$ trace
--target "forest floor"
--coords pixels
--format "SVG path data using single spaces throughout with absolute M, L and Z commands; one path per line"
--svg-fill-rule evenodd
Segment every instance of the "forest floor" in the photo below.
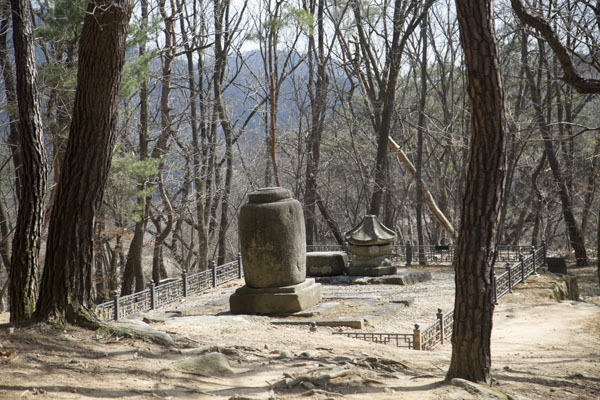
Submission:
M 121 337 L 101 331 L 90 331 L 70 326 L 63 328 L 42 324 L 19 328 L 9 327 L 7 314 L 0 314 L 0 398 L 17 399 L 117 399 L 338 399 L 477 399 L 464 389 L 443 382 L 451 354 L 450 344 L 444 344 L 431 351 L 418 351 L 343 337 L 332 333 L 345 328 L 319 326 L 312 331 L 306 323 L 312 320 L 362 320 L 363 331 L 411 333 L 415 321 L 425 326 L 434 321 L 436 309 L 451 310 L 453 299 L 453 275 L 449 267 L 428 267 L 434 280 L 405 286 L 379 285 L 323 285 L 324 303 L 314 315 L 283 318 L 260 316 L 232 315 L 228 312 L 228 297 L 243 281 L 235 281 L 199 296 L 190 297 L 155 314 L 152 326 L 175 337 L 176 346 L 167 347 L 133 338 Z M 600 399 L 600 291 L 594 267 L 569 269 L 578 279 L 583 302 L 558 301 L 551 296 L 559 278 L 546 272 L 529 278 L 526 285 L 518 285 L 513 293 L 502 297 L 495 311 L 492 341 L 492 387 L 506 394 L 534 399 Z M 226 356 L 232 370 L 224 374 L 206 373 L 203 364 L 191 370 L 185 361 L 216 351 Z M 301 325 L 277 324 L 292 321 Z

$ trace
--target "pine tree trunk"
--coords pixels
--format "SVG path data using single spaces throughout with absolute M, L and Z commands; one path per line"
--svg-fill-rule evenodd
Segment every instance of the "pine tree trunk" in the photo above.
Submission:
M 89 311 L 93 305 L 91 296 L 93 280 L 93 235 L 94 219 L 102 201 L 116 135 L 117 104 L 121 73 L 123 67 L 128 23 L 133 7 L 132 0 L 91 0 L 88 5 L 79 45 L 79 64 L 73 116 L 60 180 L 58 184 L 56 201 L 52 210 L 48 236 L 46 260 L 36 312 L 37 317 L 61 322 L 68 321 L 84 325 L 93 317 Z
M 493 282 L 493 266 L 496 242 L 498 213 L 500 209 L 505 171 L 504 100 L 493 21 L 491 0 L 456 0 L 458 19 L 467 72 L 467 88 L 472 110 L 471 123 L 472 131 L 469 163 L 458 242 L 457 257 L 455 263 L 455 283 L 456 289 L 451 362 L 446 378 L 462 378 L 473 381 L 490 383 L 491 354 L 490 343 L 494 305 Z
M 43 223 L 43 209 L 47 178 L 47 162 L 44 144 L 39 94 L 37 88 L 37 71 L 35 63 L 35 49 L 30 4 L 28 0 L 12 0 L 13 36 L 17 76 L 17 94 L 19 114 L 19 126 L 22 167 L 18 214 L 12 249 L 9 292 L 10 296 L 10 322 L 17 322 L 28 318 L 33 314 L 37 291 L 36 273 L 39 269 L 39 256 Z

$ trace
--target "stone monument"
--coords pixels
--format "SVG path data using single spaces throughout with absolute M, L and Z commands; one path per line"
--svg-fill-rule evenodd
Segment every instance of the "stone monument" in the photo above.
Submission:
M 396 270 L 387 256 L 392 254 L 394 244 L 396 237 L 395 232 L 382 224 L 375 215 L 365 215 L 362 221 L 354 228 L 346 233 L 345 236 L 348 243 L 348 251 L 355 256 L 351 261 L 348 270 L 348 275 L 377 276 L 395 274 Z
M 248 195 L 248 202 L 241 207 L 239 218 L 239 236 L 243 269 L 246 285 L 238 289 L 230 298 L 230 311 L 235 314 L 270 314 L 293 313 L 313 306 L 321 300 L 321 286 L 312 279 L 306 279 L 306 243 L 303 213 L 300 203 L 292 198 L 289 190 L 278 187 L 260 189 Z

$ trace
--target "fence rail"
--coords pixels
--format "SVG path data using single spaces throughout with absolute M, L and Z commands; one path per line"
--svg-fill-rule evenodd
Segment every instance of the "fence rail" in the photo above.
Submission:
M 347 336 L 347 337 L 360 339 L 376 343 L 389 344 L 393 344 L 398 347 L 402 347 L 413 348 L 413 334 L 391 333 L 382 333 L 360 332 L 335 332 L 332 334 Z
M 115 295 L 113 300 L 96 305 L 95 311 L 99 318 L 106 321 L 119 319 L 139 313 L 146 312 L 171 303 L 193 294 L 197 294 L 216 287 L 243 276 L 241 257 L 239 255 L 237 260 L 218 266 L 213 263 L 209 269 L 195 273 L 189 274 L 184 270 L 181 277 L 157 285 L 152 281 L 148 289 L 125 296 Z
M 350 337 L 378 343 L 389 343 L 392 337 L 402 338 L 401 342 L 397 340 L 395 344 L 399 347 L 405 347 L 417 350 L 430 350 L 450 339 L 453 332 L 454 310 L 444 313 L 438 308 L 435 321 L 423 329 L 416 323 L 412 334 L 404 333 L 380 333 L 358 332 L 339 332 L 335 334 L 343 334 Z M 546 254 L 545 243 L 538 247 L 528 246 L 506 246 L 498 251 L 507 259 L 519 261 L 513 264 L 507 262 L 504 272 L 494 276 L 494 296 L 496 300 L 507 293 L 512 292 L 512 288 L 518 284 L 524 282 L 528 276 L 537 274 L 537 269 L 545 265 Z M 525 251 L 530 254 L 524 256 Z

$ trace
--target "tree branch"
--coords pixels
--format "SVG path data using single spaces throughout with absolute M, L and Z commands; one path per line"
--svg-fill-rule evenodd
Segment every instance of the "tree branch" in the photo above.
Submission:
M 585 78 L 578 73 L 566 47 L 561 42 L 558 36 L 553 30 L 548 22 L 543 18 L 529 14 L 523 6 L 521 0 L 511 0 L 511 5 L 516 15 L 523 25 L 527 25 L 537 30 L 542 36 L 552 49 L 563 69 L 564 75 L 560 79 L 571 86 L 580 93 L 600 93 L 600 80 L 591 78 Z

